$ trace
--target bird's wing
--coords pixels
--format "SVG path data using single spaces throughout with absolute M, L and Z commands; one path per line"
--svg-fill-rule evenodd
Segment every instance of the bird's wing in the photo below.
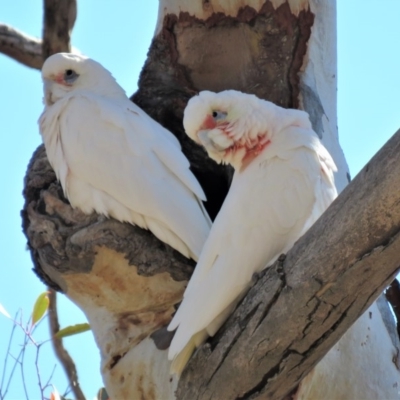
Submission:
M 310 219 L 314 221 L 313 210 L 320 194 L 321 168 L 320 160 L 310 139 L 303 139 L 302 145 L 300 140 L 292 146 L 289 140 L 273 143 L 242 172 L 236 172 L 230 190 L 220 213 L 215 221 L 191 280 L 184 295 L 184 300 L 167 329 L 172 330 L 178 328 L 170 347 L 169 358 L 174 359 L 183 351 L 193 336 L 206 329 L 211 335 L 215 329 L 211 329 L 214 320 L 239 298 L 248 287 L 254 272 L 260 271 L 276 259 L 282 252 L 286 252 L 302 234 Z
M 66 104 L 66 101 L 61 101 L 50 107 L 45 107 L 45 108 L 38 121 L 42 137 L 45 144 L 47 156 L 56 174 L 57 178 L 61 183 L 64 189 L 68 173 L 68 167 L 61 144 L 60 135 L 59 116 Z
M 59 117 L 62 149 L 69 171 L 69 181 L 80 180 L 91 186 L 97 193 L 96 199 L 101 199 L 101 192 L 114 199 L 113 208 L 120 206 L 143 216 L 146 225 L 154 234 L 186 255 L 197 258 L 210 229 L 210 224 L 207 213 L 199 205 L 198 195 L 203 195 L 201 188 L 189 169 L 189 164 L 176 141 L 171 134 L 153 121 L 142 111 L 131 111 L 129 101 L 120 104 L 89 94 L 68 97 Z M 105 212 L 102 203 L 96 211 L 112 215 L 126 215 L 121 211 L 116 212 L 112 209 Z M 189 248 L 189 254 L 177 245 L 176 240 L 182 240 Z M 74 194 L 68 191 L 75 185 L 66 183 L 67 195 L 69 199 L 74 198 Z M 168 159 L 177 161 L 166 166 Z M 128 222 L 137 223 L 138 219 L 134 218 Z M 164 145 L 167 150 L 162 151 L 158 148 Z
M 190 170 L 190 163 L 181 150 L 181 145 L 174 135 L 163 127 L 157 122 L 151 118 L 142 110 L 132 102 L 126 100 L 125 105 L 126 112 L 125 119 L 121 119 L 121 110 L 120 106 L 108 107 L 103 111 L 103 117 L 117 126 L 119 126 L 123 129 L 129 129 L 135 132 L 141 132 L 142 134 L 151 145 L 153 151 L 164 165 L 173 174 L 200 199 L 205 201 L 206 199 L 204 192 L 198 181 Z M 128 138 L 133 151 L 137 152 L 137 137 L 131 134 Z
M 319 169 L 313 168 L 309 168 L 310 179 L 314 180 L 315 202 L 312 214 L 307 224 L 306 223 L 304 233 L 329 206 L 337 196 L 337 192 L 334 181 L 334 173 L 338 170 L 331 156 L 312 129 L 308 129 L 295 126 L 289 126 L 280 133 L 274 144 L 278 149 L 267 149 L 267 151 L 276 151 L 283 159 L 292 157 L 292 152 L 299 148 L 309 149 L 313 153 Z M 299 167 L 302 168 L 301 164 Z

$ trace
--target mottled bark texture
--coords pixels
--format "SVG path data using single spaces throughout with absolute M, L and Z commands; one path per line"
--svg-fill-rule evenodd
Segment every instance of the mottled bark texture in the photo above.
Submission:
M 241 398 L 266 397 L 281 398 L 292 390 L 299 381 L 326 352 L 378 294 L 397 268 L 391 257 L 398 242 L 389 240 L 398 230 L 397 204 L 385 189 L 395 187 L 400 175 L 392 163 L 396 153 L 389 148 L 361 174 L 324 217 L 295 247 L 284 261 L 263 273 L 221 333 L 197 353 L 182 378 L 178 393 L 181 398 Z M 102 355 L 102 374 L 111 398 L 174 398 L 175 383 L 170 380 L 165 349 L 169 343 L 165 328 L 182 296 L 186 282 L 192 272 L 193 264 L 145 231 L 95 214 L 85 215 L 69 206 L 42 149 L 38 148 L 29 165 L 25 183 L 23 221 L 36 272 L 45 283 L 63 292 L 86 313 Z M 216 215 L 228 190 L 232 171 L 211 161 L 203 150 L 188 139 L 182 128 L 183 110 L 189 98 L 201 90 L 235 89 L 252 93 L 286 107 L 299 107 L 300 75 L 315 17 L 309 9 L 303 8 L 294 13 L 286 2 L 276 8 L 267 1 L 256 10 L 248 6 L 240 8 L 236 16 L 213 13 L 203 19 L 182 12 L 178 15 L 166 14 L 161 28 L 153 40 L 139 83 L 139 90 L 131 99 L 176 135 L 208 197 L 207 207 L 212 217 Z M 62 22 L 64 35 L 71 27 L 75 16 L 66 14 Z M 55 35 L 50 6 L 45 18 Z M 384 266 L 379 271 L 371 267 L 378 257 Z M 43 48 L 46 54 L 56 51 L 57 45 Z
M 42 41 L 39 39 L 28 35 L 12 27 L 5 24 L 0 24 L 0 52 L 29 67 L 37 69 L 41 68 L 43 63 L 42 48 Z
M 139 90 L 131 99 L 155 119 L 174 133 L 182 144 L 184 152 L 191 161 L 193 171 L 205 190 L 208 200 L 206 206 L 213 219 L 216 215 L 228 190 L 232 169 L 218 165 L 206 156 L 205 151 L 188 138 L 183 131 L 182 122 L 183 110 L 189 98 L 202 90 L 219 91 L 229 89 L 234 89 L 255 94 L 259 97 L 272 101 L 284 107 L 298 107 L 299 71 L 302 64 L 314 16 L 310 11 L 301 11 L 297 17 L 292 14 L 289 6 L 286 2 L 275 10 L 268 0 L 259 12 L 248 6 L 240 8 L 236 17 L 227 16 L 221 13 L 213 14 L 203 21 L 184 12 L 177 15 L 165 15 L 162 29 L 152 42 L 139 82 Z
M 316 223 L 295 245 L 287 254 L 258 276 L 255 284 L 223 328 L 209 344 L 203 345 L 190 361 L 180 380 L 178 388 L 178 399 L 280 399 L 287 395 L 330 349 L 391 281 L 400 267 L 400 194 L 397 189 L 400 184 L 400 132 L 399 130 L 356 177 Z
M 162 393 L 168 393 L 170 399 L 176 386 L 169 378 L 169 364 L 166 357 L 165 341 L 171 338 L 164 328 L 175 311 L 175 305 L 181 300 L 185 285 L 191 274 L 194 264 L 156 238 L 148 231 L 95 214 L 85 215 L 76 209 L 72 209 L 66 199 L 45 154 L 45 150 L 42 145 L 33 155 L 25 180 L 24 194 L 26 201 L 22 213 L 24 231 L 27 235 L 35 272 L 47 285 L 64 293 L 85 312 L 101 354 L 101 373 L 111 398 L 137 398 L 143 394 L 144 398 L 162 398 Z M 160 379 L 160 367 L 164 375 Z
M 236 18 L 226 17 L 222 14 L 214 14 L 205 21 L 200 20 L 183 13 L 178 16 L 170 15 L 165 17 L 164 28 L 153 40 L 139 83 L 139 91 L 131 98 L 155 119 L 174 133 L 182 144 L 184 152 L 190 160 L 194 171 L 207 193 L 208 200 L 206 206 L 212 216 L 216 215 L 228 190 L 232 171 L 226 167 L 217 165 L 207 157 L 205 152 L 185 135 L 182 125 L 183 110 L 189 98 L 199 91 L 206 89 L 212 90 L 235 89 L 247 91 L 286 107 L 296 107 L 299 90 L 298 75 L 306 49 L 307 40 L 310 34 L 313 18 L 311 11 L 301 11 L 297 17 L 292 14 L 289 7 L 286 3 L 275 9 L 268 0 L 258 13 L 248 6 L 241 8 Z M 40 151 L 35 154 L 28 170 L 27 185 L 25 192 L 27 201 L 24 213 L 27 217 L 29 204 L 39 200 L 29 197 L 33 193 L 39 194 L 41 190 L 48 191 L 51 180 L 36 175 L 41 172 L 32 170 L 35 165 L 45 163 L 44 159 L 35 159 L 42 154 Z M 61 272 L 88 271 L 93 254 L 89 253 L 79 265 L 58 261 L 58 268 Z M 95 216 L 85 217 L 76 210 L 69 210 L 70 214 L 74 216 L 71 225 L 86 226 L 98 221 Z M 35 270 L 49 285 L 60 286 L 42 272 L 39 255 L 35 254 Z M 46 26 L 54 26 L 51 3 L 45 13 Z M 24 226 L 33 249 L 37 250 L 37 242 L 32 240 L 29 234 L 30 219 L 26 217 Z M 71 28 L 71 19 L 63 18 L 64 33 Z M 62 196 L 61 191 L 54 188 L 55 177 L 53 175 L 53 194 L 57 192 L 58 198 Z M 29 182 L 43 182 L 32 187 Z M 116 221 L 104 221 L 117 226 Z M 62 248 L 64 244 L 60 244 L 55 248 Z M 41 244 L 47 244 L 45 239 Z M 51 34 L 57 35 L 57 31 Z
M 89 273 L 94 262 L 97 247 L 105 246 L 111 249 L 125 254 L 129 264 L 136 266 L 140 275 L 149 276 L 165 272 L 169 272 L 174 280 L 180 281 L 189 279 L 195 263 L 185 258 L 177 252 L 154 237 L 150 232 L 128 224 L 124 224 L 97 214 L 85 215 L 77 209 L 72 209 L 63 195 L 63 191 L 47 159 L 44 146 L 40 146 L 32 157 L 25 180 L 24 196 L 26 201 L 22 214 L 23 220 L 23 228 L 28 237 L 35 271 L 45 284 L 65 294 L 68 290 L 61 274 Z
M 77 16 L 77 7 L 76 0 L 44 0 L 43 40 L 28 35 L 5 24 L 0 24 L 0 52 L 31 68 L 40 69 L 45 59 L 51 55 L 60 52 L 71 52 L 70 39 L 70 35 Z
M 70 39 L 70 35 L 77 16 L 77 7 L 76 0 L 44 0 L 43 40 L 42 47 L 43 60 L 44 60 L 51 55 L 60 52 L 68 52 L 71 50 Z

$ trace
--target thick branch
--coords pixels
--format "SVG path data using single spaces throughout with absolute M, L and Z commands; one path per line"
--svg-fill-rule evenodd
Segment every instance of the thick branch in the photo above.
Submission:
M 399 268 L 400 234 L 400 135 L 399 130 L 349 185 L 327 211 L 286 256 L 264 272 L 227 323 L 223 331 L 209 344 L 204 345 L 192 359 L 182 377 L 178 390 L 178 398 L 191 399 L 203 399 L 220 398 L 226 399 L 263 398 L 281 399 L 291 391 L 328 351 L 391 281 Z
M 42 42 L 40 39 L 32 37 L 5 24 L 0 24 L 0 52 L 31 68 L 41 69 L 43 63 L 42 50 Z
M 51 55 L 60 52 L 71 52 L 70 41 L 70 35 L 76 19 L 77 13 L 77 9 L 76 0 L 44 0 L 43 46 L 43 55 L 45 59 Z
M 57 306 L 57 294 L 53 289 L 49 288 L 49 297 L 50 301 L 49 310 L 49 322 L 50 332 L 52 339 L 53 348 L 56 355 L 58 359 L 62 365 L 67 376 L 71 389 L 74 394 L 75 398 L 79 400 L 85 400 L 85 397 L 81 389 L 80 385 L 78 381 L 78 376 L 75 364 L 73 360 L 67 351 L 64 347 L 61 339 L 55 336 L 60 329 L 58 317 Z

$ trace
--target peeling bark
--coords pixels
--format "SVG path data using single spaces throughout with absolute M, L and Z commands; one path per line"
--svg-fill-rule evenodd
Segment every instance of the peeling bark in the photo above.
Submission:
M 64 293 L 83 310 L 87 317 L 101 353 L 103 378 L 107 386 L 107 390 L 112 398 L 134 398 L 149 389 L 149 381 L 157 382 L 151 390 L 157 398 L 162 398 L 162 393 L 173 393 L 175 381 L 170 381 L 169 366 L 165 350 L 159 350 L 156 346 L 162 339 L 162 328 L 168 323 L 175 310 L 174 305 L 180 302 L 186 284 L 195 264 L 156 238 L 148 231 L 95 214 L 85 215 L 77 209 L 72 209 L 63 195 L 62 189 L 47 159 L 44 147 L 40 146 L 33 156 L 25 180 L 24 196 L 26 200 L 23 212 L 23 228 L 29 239 L 29 245 L 36 274 L 48 285 Z M 161 337 L 150 339 L 150 334 L 161 330 Z M 147 352 L 147 364 L 143 363 L 143 352 Z M 164 376 L 160 379 L 159 365 Z
M 223 330 L 196 354 L 182 378 L 178 396 L 185 398 L 250 398 L 287 395 L 377 295 L 397 267 L 393 265 L 391 256 L 399 241 L 388 239 L 397 233 L 397 214 L 391 219 L 385 218 L 386 206 L 391 214 L 398 212 L 393 198 L 384 206 L 380 203 L 392 175 L 391 187 L 396 187 L 395 164 L 379 182 L 375 168 L 386 168 L 396 157 L 385 148 L 387 160 L 372 163 L 372 170 L 365 170 L 306 237 L 302 239 L 281 263 L 263 273 Z M 336 71 L 334 2 L 295 0 L 233 0 L 197 1 L 161 0 L 158 25 L 139 83 L 139 90 L 131 99 L 177 136 L 208 198 L 206 206 L 212 218 L 216 215 L 229 188 L 232 170 L 209 159 L 204 151 L 185 135 L 182 125 L 183 110 L 189 98 L 201 90 L 239 89 L 283 105 L 304 108 L 310 113 L 314 128 L 331 152 L 340 169 L 337 179 L 340 189 L 345 185 L 347 168 L 337 141 L 336 120 Z M 111 398 L 175 398 L 176 381 L 169 376 L 169 363 L 165 354 L 171 336 L 165 329 L 181 297 L 194 265 L 146 231 L 95 214 L 85 215 L 69 206 L 41 147 L 33 156 L 25 180 L 23 222 L 36 273 L 48 285 L 63 292 L 85 312 L 101 353 L 103 378 Z M 73 1 L 62 1 L 66 13 L 52 18 L 57 0 L 46 0 L 44 54 L 65 50 L 75 18 Z M 370 262 L 390 259 L 381 271 L 376 271 Z M 372 206 L 376 207 L 376 219 L 365 220 Z M 362 238 L 360 232 L 374 232 Z M 362 191 L 374 187 L 373 194 Z M 336 228 L 328 231 L 324 225 Z
M 86 216 L 68 205 L 42 150 L 38 150 L 28 170 L 25 192 L 24 229 L 27 234 L 36 272 L 46 283 L 61 290 L 86 313 L 102 355 L 102 374 L 111 398 L 131 398 L 138 397 L 173 398 L 176 381 L 170 380 L 165 348 L 169 341 L 164 328 L 180 300 L 193 265 L 167 246 L 161 243 L 148 232 L 95 215 Z M 187 156 L 208 197 L 207 208 L 212 217 L 216 215 L 227 192 L 232 172 L 229 168 L 217 165 L 207 157 L 205 152 L 184 134 L 181 122 L 184 108 L 189 98 L 202 89 L 218 90 L 234 88 L 249 91 L 285 106 L 296 106 L 300 85 L 298 74 L 305 54 L 313 20 L 313 14 L 305 7 L 293 14 L 288 4 L 273 4 L 265 0 L 257 7 L 237 5 L 236 14 L 232 9 L 223 16 L 212 11 L 206 19 L 186 13 L 164 15 L 162 28 L 153 40 L 139 83 L 139 90 L 132 99 L 154 118 L 173 132 L 180 141 Z M 62 19 L 65 47 L 69 33 L 74 17 Z M 51 24 L 51 12 L 46 11 L 45 25 L 53 29 L 53 42 L 57 26 Z M 239 52 L 243 52 L 243 62 L 234 68 Z M 237 42 L 235 46 L 231 46 L 232 36 Z M 50 52 L 58 51 L 53 44 Z
M 163 16 L 162 26 L 157 27 L 159 32 L 153 40 L 150 50 L 139 81 L 139 90 L 131 99 L 176 135 L 182 144 L 184 152 L 191 162 L 193 171 L 205 190 L 208 200 L 206 207 L 213 219 L 216 215 L 227 192 L 232 173 L 230 168 L 217 165 L 207 157 L 205 151 L 189 139 L 183 131 L 181 122 L 184 108 L 189 98 L 201 90 L 216 90 L 235 89 L 251 93 L 285 107 L 297 107 L 299 94 L 299 73 L 306 51 L 314 16 L 309 10 L 302 9 L 297 16 L 291 13 L 288 3 L 284 3 L 275 10 L 271 2 L 265 1 L 258 9 L 239 3 L 227 10 L 220 1 L 218 8 L 213 2 L 213 13 L 206 4 L 202 19 L 189 13 L 199 2 L 185 4 L 189 11 L 181 11 L 177 15 L 167 12 L 171 2 L 160 3 L 160 11 Z

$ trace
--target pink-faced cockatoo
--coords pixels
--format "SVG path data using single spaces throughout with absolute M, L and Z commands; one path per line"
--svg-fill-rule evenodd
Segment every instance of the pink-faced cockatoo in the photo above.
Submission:
M 189 168 L 189 162 L 182 152 L 178 140 L 169 132 L 128 99 L 124 91 L 117 83 L 109 71 L 92 59 L 80 55 L 60 53 L 48 58 L 43 65 L 42 74 L 44 85 L 44 110 L 39 120 L 40 129 L 49 161 L 62 185 L 65 194 L 72 206 L 80 209 L 85 213 L 95 212 L 151 230 L 154 235 L 187 257 L 197 260 L 212 225 L 201 201 L 205 199 L 204 192 Z
M 204 91 L 190 100 L 185 110 L 183 123 L 187 134 L 198 143 L 204 146 L 209 156 L 219 163 L 230 163 L 235 170 L 230 190 L 212 228 L 185 292 L 183 300 L 168 328 L 176 331 L 169 350 L 172 373 L 180 374 L 195 348 L 205 341 L 208 336 L 213 336 L 248 289 L 254 273 L 259 272 L 276 260 L 281 253 L 286 253 L 324 211 L 337 195 L 334 183 L 335 164 L 313 130 L 307 113 L 298 110 L 282 108 L 272 103 L 237 91 L 230 90 L 219 93 Z

